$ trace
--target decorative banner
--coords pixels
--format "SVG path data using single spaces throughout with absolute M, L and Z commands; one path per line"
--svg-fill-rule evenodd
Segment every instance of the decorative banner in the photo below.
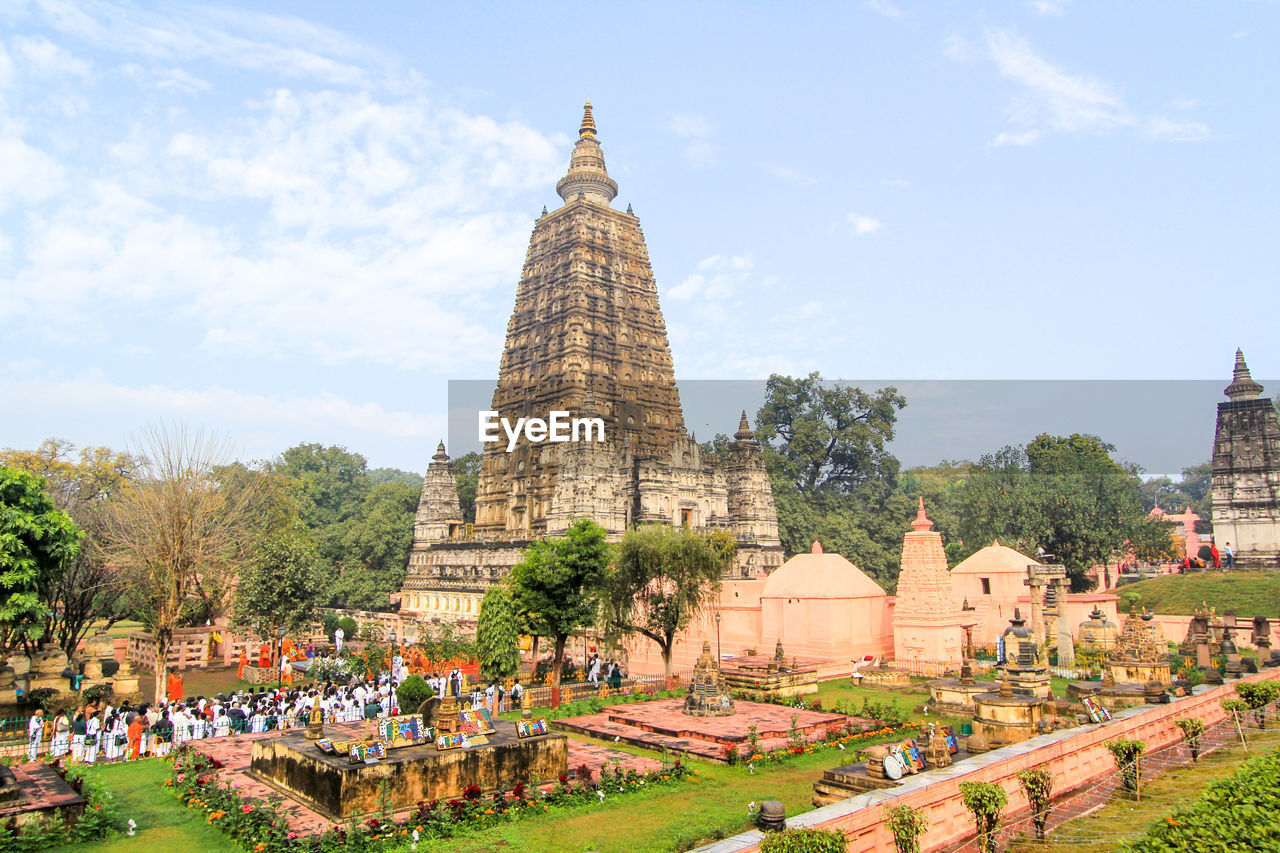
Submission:
M 957 754 L 959 750 L 958 739 L 954 731 L 953 727 L 949 725 L 941 726 L 941 731 L 951 754 Z
M 321 751 L 327 754 L 335 754 L 336 751 L 332 740 L 327 738 L 316 740 L 315 744 Z
M 466 736 L 460 732 L 438 735 L 436 739 L 436 746 L 438 750 L 444 750 L 460 748 L 466 745 Z
M 521 720 L 517 721 L 517 734 L 519 738 L 525 738 L 534 737 L 547 734 L 548 730 L 546 718 L 538 718 L 529 720 Z
M 486 708 L 460 710 L 459 717 L 464 731 L 471 733 L 491 734 L 496 731 L 491 712 Z M 475 733 L 468 730 L 468 723 L 475 724 Z
M 420 716 L 416 715 L 405 715 L 387 718 L 379 723 L 379 734 L 386 744 L 387 748 L 392 749 L 417 745 L 430 742 L 433 735 L 431 728 L 422 723 Z
M 348 759 L 350 764 L 356 764 L 363 763 L 367 755 L 367 748 L 364 742 L 349 743 Z

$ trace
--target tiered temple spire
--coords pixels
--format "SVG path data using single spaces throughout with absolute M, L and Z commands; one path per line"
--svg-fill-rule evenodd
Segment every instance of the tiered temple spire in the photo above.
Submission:
M 609 205 L 619 192 L 615 181 L 608 176 L 602 151 L 598 140 L 591 105 L 587 100 L 579 130 L 579 139 L 572 153 L 568 173 L 557 184 L 556 191 L 567 204 L 579 198 Z
M 1224 394 L 1234 401 L 1257 399 L 1264 389 L 1262 385 L 1252 379 L 1241 349 L 1237 349 L 1235 357 L 1232 383 L 1224 390 Z

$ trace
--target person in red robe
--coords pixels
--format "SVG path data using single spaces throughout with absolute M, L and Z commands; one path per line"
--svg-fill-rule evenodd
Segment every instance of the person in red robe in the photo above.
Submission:
M 135 760 L 140 757 L 141 745 L 141 738 L 146 726 L 144 722 L 145 718 L 142 714 L 137 714 L 127 728 L 128 759 Z
M 182 700 L 184 693 L 183 678 L 177 671 L 171 671 L 168 676 L 167 685 L 167 695 L 170 702 L 178 702 Z
M 1217 548 L 1215 543 L 1210 543 L 1210 554 L 1214 568 L 1220 568 L 1220 553 Z
M 267 643 L 263 643 L 260 647 L 259 652 L 259 667 L 264 668 L 270 667 L 271 663 L 270 647 Z
M 242 649 L 239 659 L 239 666 L 237 675 L 238 679 L 244 680 L 244 671 L 249 662 L 249 660 L 246 649 Z

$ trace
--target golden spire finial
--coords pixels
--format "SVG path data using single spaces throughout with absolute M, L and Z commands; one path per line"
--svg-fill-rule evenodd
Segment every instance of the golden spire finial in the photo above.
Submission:
M 596 126 L 594 122 L 591 103 L 588 98 L 585 104 L 583 117 L 580 128 L 580 137 L 596 137 Z

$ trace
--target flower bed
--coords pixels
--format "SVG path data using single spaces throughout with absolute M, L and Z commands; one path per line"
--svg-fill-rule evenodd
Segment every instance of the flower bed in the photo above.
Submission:
M 754 725 L 746 747 L 732 744 L 724 746 L 724 758 L 729 765 L 750 764 L 780 764 L 799 755 L 835 749 L 841 749 L 846 745 L 856 745 L 860 748 L 875 745 L 868 742 L 878 738 L 891 739 L 914 736 L 904 732 L 908 729 L 922 730 L 923 726 L 918 723 L 906 723 L 895 726 L 886 724 L 880 728 L 869 731 L 854 731 L 852 723 L 848 723 L 843 732 L 835 728 L 828 728 L 825 738 L 819 741 L 801 741 L 797 735 L 793 734 L 791 743 L 784 747 L 772 750 L 759 749 L 754 733 Z
M 599 782 L 590 782 L 590 770 L 584 765 L 577 770 L 578 783 L 563 775 L 551 790 L 528 789 L 522 783 L 509 791 L 485 796 L 478 786 L 468 787 L 461 798 L 418 802 L 417 809 L 398 821 L 388 813 L 343 825 L 336 825 L 320 836 L 307 836 L 291 830 L 279 809 L 280 797 L 264 802 L 242 796 L 236 789 L 216 778 L 217 763 L 195 750 L 182 748 L 175 754 L 172 769 L 166 783 L 189 808 L 205 811 L 208 821 L 248 850 L 261 853 L 345 850 L 377 850 L 427 838 L 446 838 L 466 829 L 480 829 L 545 813 L 553 809 L 600 803 L 651 788 L 676 785 L 691 772 L 679 759 L 671 766 L 643 774 L 616 766 L 602 765 Z

